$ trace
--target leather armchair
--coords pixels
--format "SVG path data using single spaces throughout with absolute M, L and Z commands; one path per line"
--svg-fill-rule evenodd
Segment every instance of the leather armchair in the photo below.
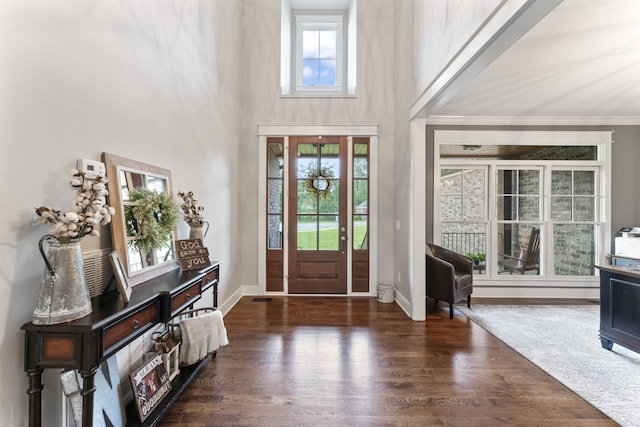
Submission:
M 426 253 L 426 276 L 427 280 L 426 287 L 426 297 L 430 297 L 436 299 L 436 307 L 439 300 L 445 301 L 449 303 L 450 319 L 453 319 L 453 308 L 454 304 L 465 299 L 467 300 L 467 307 L 470 308 L 471 296 L 473 289 L 473 261 L 465 256 L 433 244 L 427 244 L 425 249 Z

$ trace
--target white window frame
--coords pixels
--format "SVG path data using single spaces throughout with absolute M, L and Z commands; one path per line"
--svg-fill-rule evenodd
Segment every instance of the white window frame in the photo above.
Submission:
M 604 243 L 611 240 L 610 224 L 607 220 L 611 215 L 610 186 L 612 131 L 551 131 L 453 130 L 434 130 L 433 171 L 440 171 L 441 167 L 452 168 L 467 168 L 476 165 L 489 165 L 490 169 L 489 178 L 490 200 L 495 197 L 495 171 L 497 167 L 518 168 L 542 167 L 549 175 L 545 179 L 545 185 L 550 182 L 550 171 L 557 167 L 576 170 L 582 167 L 593 168 L 597 171 L 597 206 L 595 223 L 598 227 L 596 237 L 596 261 L 600 266 L 606 263 Z M 599 286 L 598 272 L 593 276 L 557 276 L 553 274 L 552 251 L 546 251 L 546 259 L 541 261 L 545 267 L 540 276 L 526 276 L 518 278 L 518 282 L 514 283 L 515 276 L 499 276 L 489 270 L 487 276 L 474 277 L 474 286 L 480 296 L 506 296 L 555 297 L 598 294 Z M 598 161 L 564 161 L 550 160 L 534 162 L 528 161 L 479 160 L 471 159 L 448 159 L 440 157 L 440 145 L 458 145 L 461 144 L 486 145 L 554 145 L 559 146 L 592 145 L 598 147 Z M 434 199 L 433 212 L 433 239 L 436 244 L 441 240 L 440 195 L 439 180 L 434 179 L 433 186 Z M 543 197 L 542 214 L 546 227 L 540 241 L 552 241 L 552 228 L 548 216 L 550 200 L 548 196 L 550 188 L 546 188 Z M 489 218 L 495 228 L 495 214 L 494 201 L 489 202 Z M 498 253 L 495 238 L 490 244 L 492 254 Z M 489 236 L 494 236 L 494 231 L 490 230 Z
M 345 41 L 343 28 L 344 15 L 295 15 L 295 38 L 294 71 L 296 78 L 296 92 L 344 92 L 345 56 Z M 332 30 L 336 32 L 336 85 L 303 85 L 303 59 L 302 36 L 304 30 Z
M 337 9 L 324 8 L 322 3 L 303 0 L 281 0 L 281 46 L 280 69 L 281 97 L 356 97 L 356 88 L 357 16 L 357 0 L 343 0 L 338 3 L 330 4 Z M 337 71 L 338 75 L 335 86 L 310 86 L 302 85 L 301 32 L 298 32 L 298 23 L 311 26 L 313 20 L 317 24 L 324 24 L 335 27 L 339 23 L 341 40 L 338 44 Z

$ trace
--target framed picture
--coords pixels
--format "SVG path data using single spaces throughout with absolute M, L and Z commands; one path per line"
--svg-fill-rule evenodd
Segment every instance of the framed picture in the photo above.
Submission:
M 172 389 L 170 378 L 163 361 L 161 353 L 156 353 L 153 357 L 148 360 L 140 367 L 133 371 L 130 375 L 130 379 L 133 392 L 133 399 L 135 403 L 141 423 L 148 417 L 163 399 Z
M 129 284 L 119 255 L 119 252 L 114 250 L 110 255 L 110 259 L 113 270 L 115 277 L 117 286 L 120 293 L 122 297 L 125 302 L 129 302 L 132 291 L 132 289 Z

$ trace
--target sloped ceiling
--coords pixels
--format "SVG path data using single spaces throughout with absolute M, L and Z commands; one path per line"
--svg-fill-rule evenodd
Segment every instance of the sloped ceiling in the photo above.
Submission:
M 565 0 L 555 9 L 468 84 L 460 89 L 447 104 L 434 111 L 434 115 L 469 116 L 537 116 L 632 117 L 640 120 L 640 0 Z

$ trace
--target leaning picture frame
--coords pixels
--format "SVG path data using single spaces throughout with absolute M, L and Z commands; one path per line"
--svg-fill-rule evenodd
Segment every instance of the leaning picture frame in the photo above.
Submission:
M 149 360 L 129 374 L 133 395 L 140 422 L 143 423 L 151 414 L 172 389 L 172 385 L 167 371 L 160 353 L 155 353 Z
M 125 302 L 129 302 L 132 293 L 132 289 L 128 282 L 119 254 L 119 252 L 114 250 L 110 255 L 110 259 L 114 274 L 117 287 L 124 301 Z

